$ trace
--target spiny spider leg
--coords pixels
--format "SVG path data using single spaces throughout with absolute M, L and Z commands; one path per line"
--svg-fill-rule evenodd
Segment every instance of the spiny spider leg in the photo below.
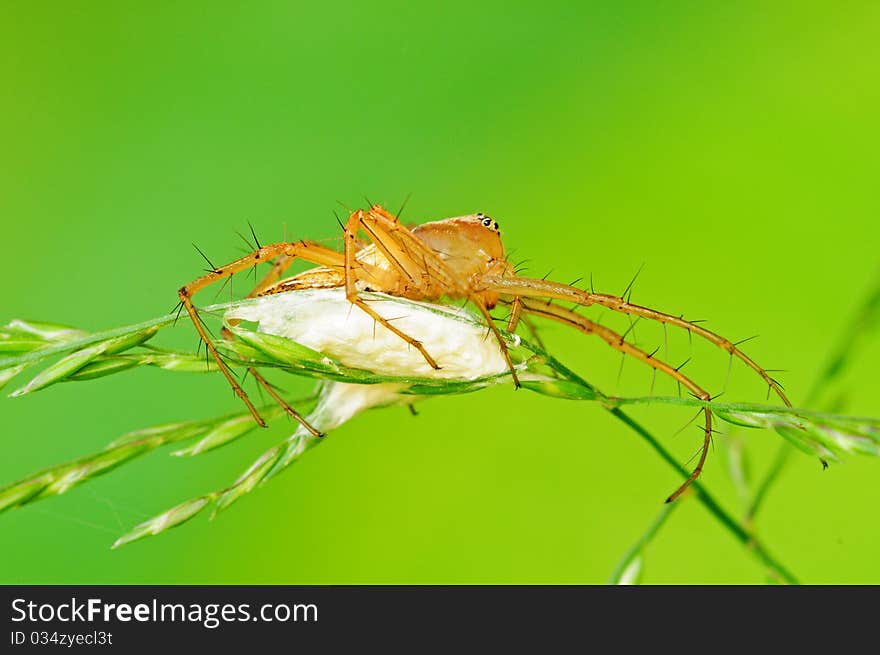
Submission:
M 447 295 L 458 297 L 466 296 L 469 287 L 461 277 L 433 250 L 394 217 L 380 206 L 376 205 L 361 215 L 359 225 L 386 257 L 394 268 L 407 279 L 399 291 L 401 295 L 415 295 L 423 299 Z M 437 293 L 438 288 L 443 290 L 442 294 Z
M 284 411 L 298 422 L 315 437 L 323 437 L 326 435 L 319 431 L 310 424 L 305 417 L 295 410 L 255 368 L 252 367 L 247 370 L 267 393 L 281 406 Z
M 528 317 L 522 313 L 523 307 L 523 302 L 521 297 L 514 297 L 513 301 L 507 301 L 501 298 L 501 302 L 511 305 L 511 310 L 507 320 L 506 331 L 511 334 L 515 332 L 520 322 L 524 325 L 537 346 L 546 351 L 545 345 L 539 334 L 537 328 Z
M 476 306 L 483 316 L 490 330 L 496 338 L 503 356 L 510 372 L 516 389 L 519 389 L 521 386 L 517 372 L 510 356 L 508 346 L 497 327 L 488 309 L 481 299 L 477 295 L 472 295 L 469 299 Z
M 373 230 L 381 230 L 397 244 L 399 252 L 405 253 L 406 257 L 414 261 L 422 280 L 422 286 L 427 288 L 438 285 L 442 286 L 449 295 L 464 296 L 470 285 L 435 251 L 403 225 L 392 215 L 379 205 L 374 205 L 363 219 Z
M 309 423 L 306 418 L 294 409 L 276 390 L 255 367 L 249 367 L 245 372 L 250 374 L 254 379 L 281 407 L 286 413 L 298 422 L 315 437 L 321 437 L 326 436 Z M 275 283 L 293 263 L 296 257 L 286 254 L 282 254 L 275 258 L 270 269 L 256 286 L 247 294 L 246 298 L 252 298 L 261 295 Z M 225 339 L 233 339 L 234 335 L 225 325 L 221 330 L 221 336 Z M 236 326 L 240 321 L 236 319 L 229 319 L 229 326 Z M 340 254 L 340 263 L 342 258 Z
M 627 302 L 624 298 L 607 294 L 588 292 L 566 285 L 544 280 L 518 277 L 488 276 L 481 281 L 485 288 L 509 296 L 517 296 L 540 299 L 553 299 L 573 302 L 581 306 L 600 305 L 616 312 L 644 317 L 661 323 L 674 325 L 704 338 L 742 361 L 760 375 L 760 376 L 787 406 L 791 405 L 780 384 L 770 376 L 768 372 L 737 348 L 733 342 L 707 329 L 687 320 L 649 308 Z
M 556 305 L 548 305 L 542 302 L 538 303 L 525 300 L 522 303 L 522 311 L 528 314 L 556 321 L 574 328 L 584 333 L 597 335 L 613 348 L 633 357 L 671 377 L 685 386 L 699 399 L 707 402 L 711 399 L 711 395 L 677 369 L 626 341 L 622 335 L 606 327 L 600 325 L 575 312 Z M 666 503 L 672 502 L 682 494 L 701 473 L 711 444 L 712 430 L 712 414 L 710 408 L 706 407 L 702 410 L 705 416 L 705 424 L 704 441 L 697 465 L 685 482 L 668 497 Z
M 318 244 L 302 241 L 293 243 L 279 243 L 263 246 L 248 255 L 226 265 L 217 268 L 181 287 L 178 292 L 181 303 L 189 315 L 199 335 L 204 342 L 208 351 L 217 363 L 219 368 L 235 392 L 245 404 L 257 423 L 262 427 L 267 427 L 265 422 L 218 352 L 201 320 L 191 299 L 195 293 L 217 281 L 258 264 L 284 255 L 292 260 L 298 258 L 320 265 L 338 265 L 341 255 L 336 252 Z

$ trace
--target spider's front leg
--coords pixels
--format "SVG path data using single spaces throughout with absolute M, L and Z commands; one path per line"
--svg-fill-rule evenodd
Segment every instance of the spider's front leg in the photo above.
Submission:
M 624 298 L 608 294 L 589 292 L 570 286 L 546 280 L 511 276 L 487 276 L 481 281 L 485 288 L 509 297 L 550 301 L 555 300 L 574 303 L 580 306 L 600 305 L 612 311 L 633 316 L 637 316 L 661 323 L 675 326 L 697 335 L 742 361 L 762 378 L 786 406 L 792 406 L 778 381 L 771 377 L 768 372 L 738 348 L 736 343 L 691 321 L 647 307 L 631 303 Z
M 517 297 L 510 301 L 512 308 L 511 318 L 523 318 L 525 314 L 548 319 L 576 329 L 583 333 L 597 335 L 611 347 L 646 364 L 654 369 L 662 372 L 686 387 L 695 397 L 705 402 L 712 400 L 710 394 L 676 368 L 633 345 L 626 341 L 624 336 L 573 311 L 557 305 L 525 300 Z M 703 469 L 711 443 L 712 431 L 712 413 L 710 407 L 704 407 L 702 411 L 705 419 L 704 439 L 697 465 L 687 479 L 666 499 L 667 503 L 674 501 L 698 478 Z M 517 325 L 512 320 L 512 328 Z
M 440 367 L 421 342 L 396 327 L 388 320 L 369 306 L 359 295 L 357 287 L 359 266 L 356 257 L 358 248 L 357 235 L 361 228 L 369 235 L 372 242 L 388 261 L 400 277 L 410 284 L 414 290 L 421 287 L 421 279 L 418 265 L 380 225 L 367 219 L 367 213 L 362 210 L 357 210 L 351 214 L 344 228 L 344 267 L 345 289 L 347 300 L 366 313 L 378 323 L 418 350 L 427 363 L 437 371 Z

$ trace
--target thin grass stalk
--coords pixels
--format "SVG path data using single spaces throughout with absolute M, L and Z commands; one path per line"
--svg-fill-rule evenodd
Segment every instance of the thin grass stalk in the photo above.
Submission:
M 766 547 L 729 513 L 724 510 L 721 506 L 702 484 L 697 480 L 692 483 L 689 489 L 695 494 L 698 501 L 751 553 L 760 561 L 773 576 L 788 584 L 799 584 L 797 578 L 773 556 L 769 552 Z M 688 477 L 689 473 L 662 445 L 658 440 L 639 424 L 620 409 L 614 408 L 608 411 L 631 428 L 640 436 L 659 454 L 662 459 L 684 477 Z
M 642 564 L 642 554 L 645 548 L 656 535 L 667 519 L 679 505 L 679 503 L 670 503 L 664 505 L 653 521 L 639 538 L 623 555 L 612 572 L 608 584 L 618 585 L 625 584 L 636 584 L 640 581 Z M 632 573 L 635 567 L 637 573 Z
M 880 275 L 878 279 L 853 321 L 848 324 L 848 328 L 839 339 L 836 347 L 826 364 L 809 389 L 805 403 L 807 407 L 812 406 L 827 388 L 844 373 L 859 348 L 880 324 Z M 794 450 L 791 444 L 782 442 L 767 472 L 761 480 L 753 497 L 744 514 L 747 523 L 752 524 L 775 482 L 780 478 Z

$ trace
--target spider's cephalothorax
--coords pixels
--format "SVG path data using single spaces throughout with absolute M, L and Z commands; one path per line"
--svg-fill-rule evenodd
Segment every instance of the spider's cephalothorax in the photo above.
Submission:
M 427 245 L 467 283 L 459 292 L 463 298 L 473 293 L 478 294 L 488 309 L 494 308 L 498 301 L 498 294 L 482 286 L 482 280 L 488 276 L 504 276 L 509 269 L 497 221 L 481 213 L 457 217 L 426 223 L 412 228 L 412 234 Z M 435 285 L 431 299 L 437 299 L 449 294 L 450 289 Z
M 710 401 L 710 394 L 677 369 L 632 344 L 624 336 L 594 322 L 574 310 L 595 304 L 614 311 L 682 328 L 715 344 L 753 369 L 788 406 L 789 402 L 777 381 L 727 339 L 683 318 L 629 302 L 623 297 L 589 291 L 551 281 L 518 276 L 506 260 L 497 220 L 481 213 L 435 221 L 408 228 L 378 204 L 367 209 L 352 212 L 344 227 L 344 251 L 340 253 L 311 241 L 286 242 L 262 246 L 245 257 L 205 274 L 178 290 L 181 301 L 222 372 L 261 426 L 265 423 L 214 347 L 191 300 L 193 294 L 215 281 L 267 261 L 273 267 L 248 296 L 266 295 L 303 289 L 344 287 L 349 301 L 420 352 L 430 366 L 440 368 L 430 353 L 430 344 L 424 344 L 405 333 L 371 307 L 360 292 L 375 291 L 415 300 L 463 299 L 471 303 L 484 318 L 508 364 L 515 385 L 520 382 L 504 341 L 489 311 L 500 302 L 511 308 L 506 330 L 514 332 L 524 315 L 546 318 L 601 338 L 610 346 L 671 377 L 703 401 Z M 699 460 L 690 477 L 666 500 L 671 501 L 678 497 L 701 472 L 711 443 L 712 411 L 706 406 L 704 438 Z M 274 389 L 253 370 L 254 376 L 285 409 L 317 435 L 316 431 L 278 396 Z M 282 279 L 285 270 L 298 258 L 318 266 L 290 278 Z M 362 233 L 369 239 L 367 245 L 358 240 Z M 574 305 L 571 309 L 561 306 L 561 302 Z
M 505 260 L 504 248 L 498 224 L 495 220 L 481 213 L 457 217 L 422 224 L 411 228 L 412 234 L 423 242 L 462 275 L 483 275 L 496 272 L 495 268 Z

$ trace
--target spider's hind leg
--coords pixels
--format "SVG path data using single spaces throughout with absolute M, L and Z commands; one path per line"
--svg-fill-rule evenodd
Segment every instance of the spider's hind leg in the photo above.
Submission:
M 255 367 L 251 366 L 247 370 L 247 374 L 250 374 L 259 386 L 266 391 L 269 395 L 289 416 L 297 421 L 310 433 L 316 437 L 322 437 L 326 435 L 310 424 L 306 418 L 295 409 L 280 395 L 276 389 Z M 284 273 L 295 261 L 295 257 L 287 254 L 281 254 L 272 263 L 272 267 L 256 286 L 247 294 L 247 298 L 257 297 L 267 291 Z M 221 336 L 227 340 L 234 340 L 234 333 L 225 325 L 221 330 Z M 231 319 L 228 324 L 234 326 L 240 322 L 236 319 Z
M 283 410 L 300 424 L 315 437 L 324 437 L 325 433 L 321 432 L 314 427 L 281 396 L 273 385 L 264 378 L 253 366 L 247 369 L 249 374 L 253 376 L 256 381 Z
M 201 339 L 205 344 L 207 352 L 215 361 L 237 396 L 243 401 L 256 422 L 262 427 L 266 427 L 266 423 L 218 351 L 201 317 L 192 300 L 194 294 L 213 283 L 256 265 L 283 256 L 288 264 L 298 258 L 321 265 L 335 266 L 341 264 L 341 254 L 314 243 L 301 241 L 290 243 L 278 243 L 259 247 L 250 254 L 224 266 L 214 268 L 178 290 L 178 296 L 182 307 L 190 317 Z M 263 287 L 262 281 L 255 291 Z

